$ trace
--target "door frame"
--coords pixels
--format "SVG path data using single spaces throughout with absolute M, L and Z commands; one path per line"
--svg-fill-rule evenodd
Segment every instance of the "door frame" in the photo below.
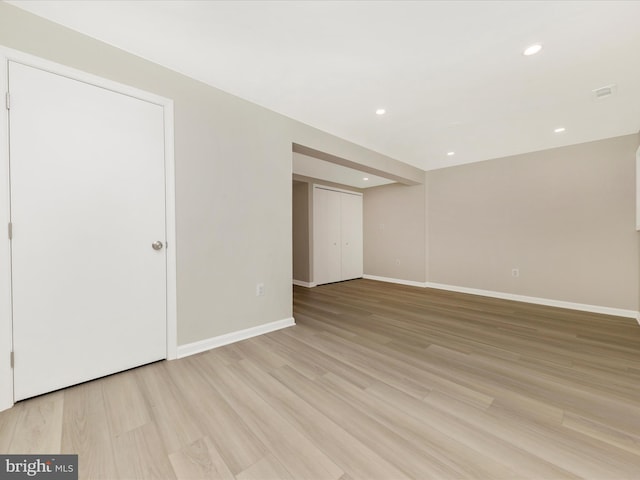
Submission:
M 165 188 L 165 207 L 167 279 L 166 291 L 167 333 L 166 358 L 170 360 L 177 358 L 177 285 L 176 252 L 175 189 L 174 124 L 173 100 L 69 67 L 5 47 L 0 45 L 0 60 L 3 66 L 0 76 L 0 92 L 3 98 L 8 90 L 8 61 L 13 61 L 136 98 L 161 106 L 164 114 Z M 8 233 L 11 210 L 9 148 L 9 111 L 5 103 L 2 107 L 3 114 L 0 115 L 0 412 L 14 405 L 13 378 L 13 370 L 10 364 L 13 336 L 11 269 L 11 244 Z
M 640 147 L 637 148 L 636 155 L 635 165 L 636 187 L 635 191 L 636 195 L 636 231 L 640 231 Z

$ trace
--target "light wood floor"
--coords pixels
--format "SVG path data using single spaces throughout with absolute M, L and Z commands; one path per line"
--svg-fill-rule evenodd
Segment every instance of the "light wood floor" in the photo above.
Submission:
M 14 408 L 0 414 L 0 453 L 79 453 L 80 478 L 127 479 L 149 478 L 292 479 L 521 479 L 640 479 L 640 326 L 633 320 L 362 280 L 306 289 L 294 288 L 297 326 L 177 361 L 161 362 L 18 403 Z

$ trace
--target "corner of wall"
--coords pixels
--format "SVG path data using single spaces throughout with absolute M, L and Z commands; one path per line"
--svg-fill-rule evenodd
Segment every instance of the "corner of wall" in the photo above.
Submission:
M 429 237 L 430 233 L 429 198 L 430 185 L 429 182 L 429 172 L 425 170 L 424 175 L 424 213 L 425 217 L 424 222 L 424 241 L 425 245 L 424 262 L 424 272 L 423 281 L 426 283 L 430 281 L 430 244 Z

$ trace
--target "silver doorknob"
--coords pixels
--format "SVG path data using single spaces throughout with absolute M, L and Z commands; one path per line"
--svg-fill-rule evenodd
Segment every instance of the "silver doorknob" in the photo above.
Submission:
M 156 241 L 152 244 L 152 248 L 155 250 L 161 250 L 163 247 L 163 243 L 160 241 Z

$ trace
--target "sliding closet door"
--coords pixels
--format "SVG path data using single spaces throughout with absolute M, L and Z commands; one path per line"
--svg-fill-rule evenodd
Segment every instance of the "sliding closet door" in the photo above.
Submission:
M 340 193 L 341 207 L 341 279 L 346 280 L 357 278 L 363 277 L 363 207 L 362 196 L 346 193 Z
M 314 186 L 313 250 L 314 270 L 313 280 L 317 285 L 363 277 L 363 218 L 362 195 L 329 189 L 325 187 Z
M 315 284 L 322 284 L 341 281 L 341 205 L 339 192 L 314 187 L 313 230 L 313 238 L 314 280 Z

